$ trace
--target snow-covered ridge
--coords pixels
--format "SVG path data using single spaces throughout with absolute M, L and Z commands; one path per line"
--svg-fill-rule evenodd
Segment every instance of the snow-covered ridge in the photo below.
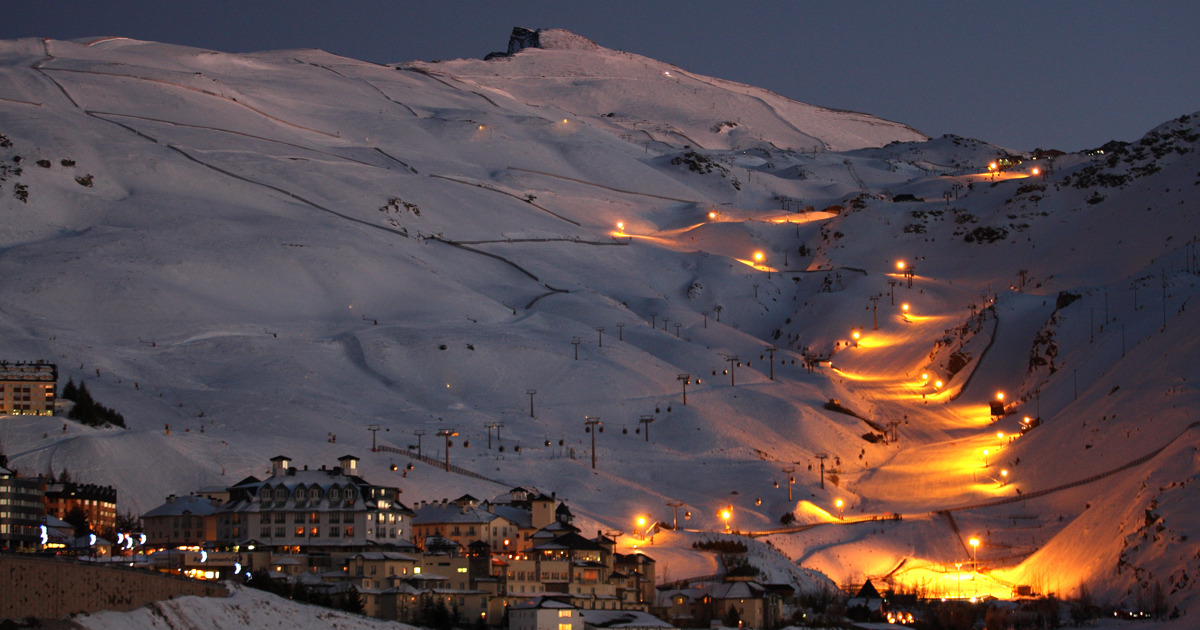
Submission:
M 890 575 L 899 583 L 944 585 L 964 545 L 938 510 L 1014 501 L 952 514 L 959 533 L 980 536 L 990 587 L 1032 583 L 1065 595 L 1085 582 L 1108 599 L 1134 602 L 1158 581 L 1175 607 L 1195 606 L 1187 581 L 1200 571 L 1178 543 L 1200 539 L 1189 492 L 1198 468 L 1188 410 L 1197 402 L 1195 321 L 1197 205 L 1195 116 L 1160 129 L 1137 157 L 1061 156 L 1035 177 L 1030 161 L 993 175 L 986 164 L 999 147 L 952 137 L 936 139 L 870 116 L 822 109 L 634 55 L 576 45 L 523 50 L 509 58 L 382 67 L 310 50 L 234 55 L 131 40 L 95 42 L 0 41 L 0 348 L 14 360 L 44 358 L 126 417 L 130 430 L 88 429 L 60 418 L 4 417 L 0 445 L 23 473 L 69 470 L 75 479 L 118 486 L 121 510 L 147 511 L 164 497 L 259 474 L 273 454 L 316 465 L 350 452 L 372 483 L 400 486 L 413 501 L 505 490 L 420 463 L 407 477 L 390 469 L 397 455 L 370 451 L 369 423 L 391 447 L 442 455 L 441 427 L 460 431 L 451 462 L 512 485 L 533 485 L 566 497 L 585 529 L 627 529 L 635 513 L 670 519 L 667 502 L 684 502 L 692 529 L 722 530 L 716 510 L 732 504 L 738 530 L 767 530 L 798 511 L 807 530 L 771 538 L 790 558 L 844 583 Z M 711 559 L 664 535 L 648 554 L 670 562 L 673 577 L 712 573 Z M 902 513 L 905 520 L 842 526 L 832 505 L 840 498 L 849 517 Z M 1009 445 L 995 436 L 1017 432 L 1023 415 L 1041 415 L 1042 425 Z M 993 423 L 986 404 L 1002 388 L 1013 414 Z M 1131 177 L 1115 186 L 1075 185 L 1087 173 Z M 942 393 L 918 375 L 938 368 L 948 380 Z M 1024 501 L 1017 497 L 1092 478 L 1092 482 Z M 899 259 L 915 264 L 912 289 L 895 266 Z M 584 434 L 584 418 L 599 416 L 607 431 Z M 886 444 L 878 437 L 893 421 L 900 441 Z M 827 360 L 805 370 L 805 352 Z

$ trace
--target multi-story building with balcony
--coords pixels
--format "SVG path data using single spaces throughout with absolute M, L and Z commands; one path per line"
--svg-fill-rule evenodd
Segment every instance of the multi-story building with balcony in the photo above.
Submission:
M 41 361 L 9 363 L 5 361 L 0 361 L 0 414 L 21 415 L 54 415 L 56 396 L 57 365 Z
M 14 471 L 7 468 L 7 458 L 0 454 L 0 550 L 37 550 L 40 538 L 40 528 L 44 511 L 44 503 L 38 479 L 31 477 L 22 477 Z
M 78 509 L 86 516 L 88 524 L 92 532 L 107 536 L 115 530 L 116 516 L 117 490 L 113 487 L 69 482 L 57 483 L 42 478 L 46 513 L 65 520 L 72 511 Z
M 273 458 L 271 476 L 264 480 L 250 477 L 229 488 L 230 498 L 219 510 L 217 538 L 222 544 L 234 546 L 253 545 L 264 548 L 295 553 L 319 550 L 350 553 L 378 549 L 385 546 L 407 544 L 412 535 L 411 520 L 414 512 L 397 501 L 397 488 L 372 485 L 357 476 L 357 457 L 348 455 L 338 459 L 339 466 L 313 470 L 292 468 L 290 458 L 280 456 Z

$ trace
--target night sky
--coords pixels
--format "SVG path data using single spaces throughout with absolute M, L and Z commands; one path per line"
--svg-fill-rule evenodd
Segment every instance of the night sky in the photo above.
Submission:
M 810 104 L 865 112 L 908 124 L 932 136 L 950 133 L 978 138 L 1012 149 L 1055 148 L 1069 151 L 1093 147 L 1112 139 L 1132 141 L 1163 121 L 1200 110 L 1200 3 L 1193 0 L 1142 2 L 889 2 L 711 1 L 397 2 L 358 0 L 213 0 L 181 2 L 166 0 L 19 1 L 0 9 L 0 38 L 37 37 L 68 39 L 114 35 L 235 52 L 315 47 L 348 57 L 382 63 L 484 56 L 505 49 L 511 27 L 565 28 L 605 46 L 669 62 L 690 71 L 762 87 Z

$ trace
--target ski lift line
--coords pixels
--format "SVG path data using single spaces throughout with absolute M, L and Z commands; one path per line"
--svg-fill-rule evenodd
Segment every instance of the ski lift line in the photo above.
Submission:
M 551 173 L 518 167 L 508 166 L 507 170 L 519 171 L 570 181 L 611 191 L 625 194 L 629 194 L 684 203 L 700 204 L 700 201 L 676 198 L 634 191 L 619 189 L 575 178 Z
M 34 69 L 44 74 L 46 70 L 92 75 L 107 76 L 151 82 L 218 98 L 251 111 L 265 118 L 287 126 L 333 138 L 341 138 L 338 134 L 328 132 L 294 123 L 275 116 L 228 96 L 211 91 L 176 83 L 170 81 L 137 75 L 66 68 L 40 67 L 34 67 Z
M 427 464 L 441 470 L 447 470 L 446 464 L 441 460 L 413 452 L 405 449 L 401 449 L 384 445 L 378 445 L 375 450 L 404 455 Z M 500 486 L 509 488 L 514 487 L 514 485 L 487 477 L 456 465 L 451 464 L 448 468 L 449 472 L 489 482 Z
M 441 179 L 461 184 L 480 188 L 515 198 L 557 218 L 582 228 L 582 224 L 578 222 L 558 214 L 544 207 L 518 195 L 487 185 L 481 183 L 466 181 L 454 177 L 432 174 L 429 177 Z

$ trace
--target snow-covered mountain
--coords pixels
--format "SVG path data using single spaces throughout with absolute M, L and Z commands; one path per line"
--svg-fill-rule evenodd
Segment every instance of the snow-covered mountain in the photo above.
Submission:
M 6 361 L 46 359 L 125 416 L 129 429 L 89 429 L 60 418 L 0 417 L 0 440 L 12 466 L 27 474 L 68 469 L 75 478 L 119 487 L 121 509 L 145 512 L 165 496 L 261 473 L 277 453 L 314 466 L 354 453 L 365 479 L 400 486 L 412 500 L 495 495 L 520 483 L 559 493 L 589 529 L 627 529 L 639 513 L 670 521 L 668 501 L 686 504 L 688 529 L 722 530 L 717 509 L 732 504 L 738 531 L 829 523 L 772 537 L 757 559 L 770 574 L 817 586 L 789 560 L 848 584 L 870 578 L 934 592 L 967 588 L 1007 595 L 1018 585 L 1069 597 L 1085 585 L 1096 600 L 1135 604 L 1160 591 L 1170 607 L 1195 608 L 1200 433 L 1186 411 L 1194 403 L 1196 258 L 1199 119 L 1183 116 L 1131 145 L 988 169 L 1006 150 L 953 136 L 930 140 L 903 124 L 813 106 L 600 46 L 564 31 L 542 31 L 538 45 L 489 59 L 379 66 L 309 50 L 235 55 L 125 39 L 0 41 L 0 347 Z M 705 532 L 662 534 L 649 552 L 672 579 L 714 572 L 713 558 L 689 548 Z M 461 476 L 421 463 L 403 477 L 404 455 L 370 451 L 372 442 L 444 458 L 443 427 L 459 431 L 449 459 L 498 483 Z M 836 525 L 839 498 L 845 518 L 902 514 L 904 519 Z M 1008 415 L 994 422 L 988 405 L 1002 389 Z M 1015 440 L 1023 416 L 1041 417 L 1041 425 Z M 585 417 L 600 418 L 604 433 L 585 433 Z M 983 574 L 971 579 L 972 535 Z M 806 370 L 803 351 L 824 361 Z

